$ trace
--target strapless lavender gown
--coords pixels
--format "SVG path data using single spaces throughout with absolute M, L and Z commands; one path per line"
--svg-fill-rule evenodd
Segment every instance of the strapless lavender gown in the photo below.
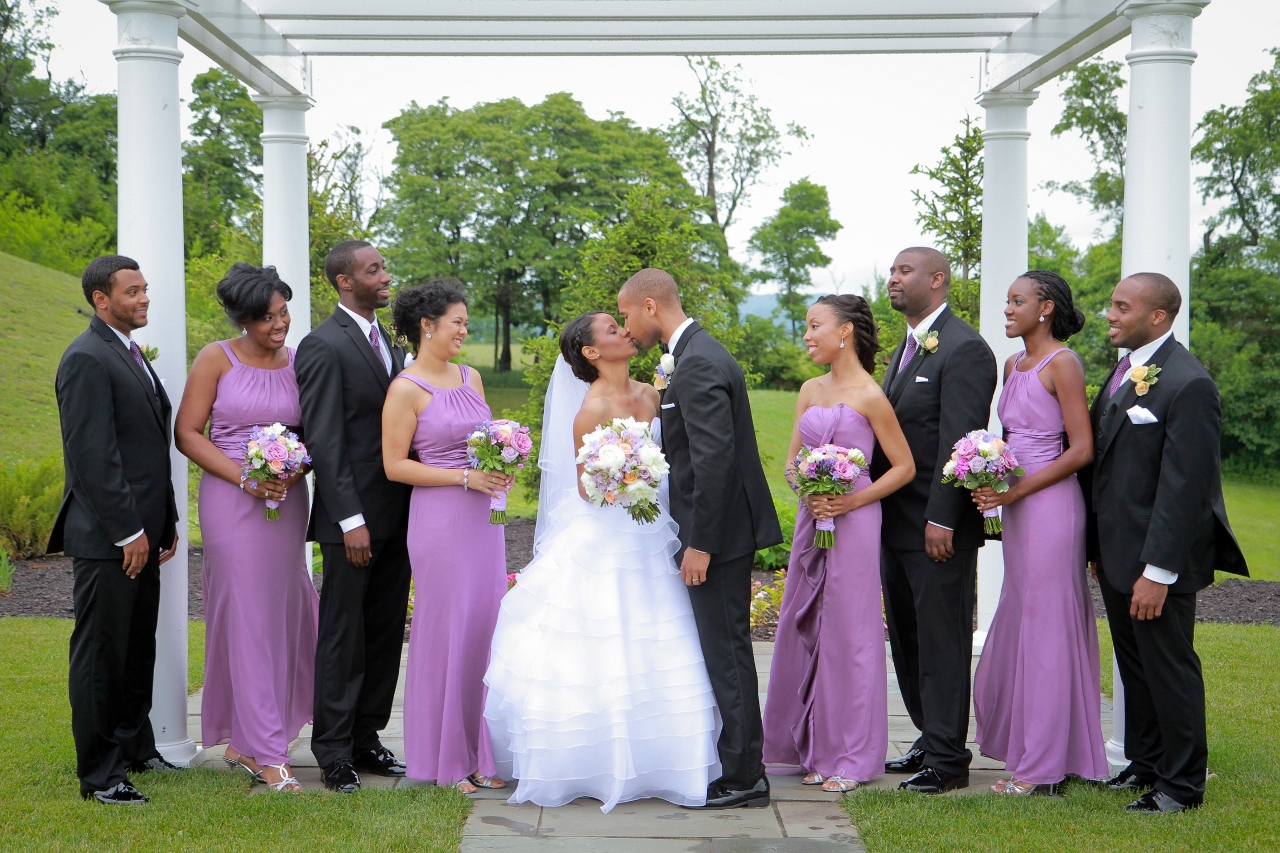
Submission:
M 206 653 L 201 728 L 204 747 L 222 743 L 262 764 L 287 763 L 289 744 L 311 719 L 318 608 L 318 596 L 307 570 L 304 553 L 309 511 L 308 490 L 300 483 L 280 505 L 280 519 L 267 521 L 263 502 L 218 477 L 204 474 L 199 488 L 199 514 L 204 547 L 203 590 L 206 625 Z M 210 419 L 210 437 L 215 445 L 238 464 L 243 464 L 243 444 L 254 427 L 280 422 L 295 429 L 302 419 L 291 348 L 289 367 L 271 370 L 241 364 L 227 341 L 219 342 L 233 366 L 219 381 Z
M 405 757 L 408 777 L 448 786 L 474 773 L 491 776 L 495 773 L 490 737 L 484 718 L 485 691 L 484 678 L 493 633 L 506 584 L 504 526 L 489 524 L 489 497 L 481 491 L 450 487 L 415 487 L 412 492 L 407 540 L 415 586 L 415 608 L 410 635 L 404 704 Z M 455 388 L 437 388 L 405 371 L 396 380 L 411 381 L 433 395 L 430 402 L 420 414 L 411 449 L 425 465 L 458 469 L 466 467 L 466 438 L 476 425 L 492 417 L 489 407 L 468 381 L 469 368 L 461 366 L 462 384 Z
M 1085 573 L 1085 505 L 1078 479 L 1074 475 L 1003 508 L 1004 581 L 998 605 L 976 673 L 973 696 L 977 740 L 982 754 L 1005 762 L 1007 769 L 1018 781 L 1051 785 L 1071 776 L 1095 779 L 1108 776 L 1100 719 L 1100 668 L 1096 625 Z M 1062 454 L 1064 422 L 1060 405 L 1043 385 L 1038 374 L 1062 349 L 1051 354 L 1029 371 L 1012 370 L 1003 390 L 997 410 L 1009 444 L 1029 476 L 1045 468 Z
M 865 782 L 882 773 L 888 747 L 887 680 L 880 574 L 881 506 L 876 502 L 835 518 L 835 546 L 827 551 L 814 547 L 814 518 L 803 505 L 799 506 L 785 592 L 781 608 L 764 715 L 764 760 L 773 772 L 811 772 Z M 869 461 L 875 448 L 875 433 L 866 417 L 840 403 L 832 408 L 811 407 L 803 413 L 799 424 L 802 441 L 809 447 L 827 443 L 860 449 Z M 871 484 L 864 476 L 854 489 L 858 492 Z

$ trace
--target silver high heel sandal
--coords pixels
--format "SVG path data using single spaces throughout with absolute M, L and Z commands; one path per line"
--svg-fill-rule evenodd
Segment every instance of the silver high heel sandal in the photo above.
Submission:
M 224 754 L 221 759 L 227 764 L 233 768 L 237 767 L 242 769 L 252 777 L 255 783 L 261 784 L 265 784 L 265 779 L 262 778 L 261 771 L 256 772 L 241 761 L 242 756 L 239 755 L 234 759 L 229 758 Z
M 262 767 L 269 768 L 276 770 L 281 775 L 282 779 L 278 782 L 264 782 L 268 787 L 277 792 L 284 792 L 297 793 L 303 791 L 299 782 L 291 773 L 286 772 L 287 764 L 283 763 L 281 764 L 266 764 Z

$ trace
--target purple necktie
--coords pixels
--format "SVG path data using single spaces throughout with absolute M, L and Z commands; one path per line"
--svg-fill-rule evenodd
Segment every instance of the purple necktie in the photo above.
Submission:
M 136 342 L 130 341 L 130 350 L 136 362 L 146 375 L 150 375 L 147 369 L 147 365 L 146 360 L 140 348 Z
M 1117 390 L 1127 376 L 1130 368 L 1131 360 L 1129 355 L 1125 355 L 1118 364 L 1110 385 L 1109 397 L 1114 397 Z
M 381 362 L 383 360 L 381 353 L 379 329 L 376 324 L 370 328 L 369 338 L 371 345 L 375 353 Z
M 905 371 L 917 353 L 919 348 L 919 342 L 914 334 L 909 334 L 907 338 L 903 357 L 899 372 Z

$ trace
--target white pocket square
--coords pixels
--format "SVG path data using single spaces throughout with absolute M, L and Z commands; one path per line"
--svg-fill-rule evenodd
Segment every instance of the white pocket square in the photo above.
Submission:
M 672 403 L 668 404 L 661 404 L 661 409 L 671 409 L 675 408 L 676 403 Z
M 1136 425 L 1150 424 L 1158 422 L 1157 418 L 1149 409 L 1136 405 L 1127 410 L 1126 414 L 1131 422 Z
M 928 377 L 922 376 L 916 376 L 914 379 L 915 382 L 920 383 L 926 383 L 930 381 Z

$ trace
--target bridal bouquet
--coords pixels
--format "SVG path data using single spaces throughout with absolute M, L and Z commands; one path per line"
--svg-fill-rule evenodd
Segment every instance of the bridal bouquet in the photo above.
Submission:
M 803 447 L 792 463 L 797 493 L 802 496 L 813 495 L 843 495 L 852 492 L 857 482 L 868 471 L 868 463 L 862 451 L 856 448 L 845 448 L 832 444 L 826 444 L 815 448 Z M 822 519 L 815 522 L 814 545 L 819 548 L 828 549 L 834 546 L 834 519 Z
M 628 418 L 616 419 L 586 435 L 576 461 L 584 467 L 580 480 L 591 503 L 596 506 L 624 506 L 631 518 L 641 524 L 652 523 L 659 516 L 658 489 L 662 478 L 670 469 L 665 457 L 650 431 L 648 423 Z
M 1020 467 L 1013 450 L 997 434 L 983 430 L 976 430 L 968 433 L 956 443 L 950 459 L 943 468 L 942 484 L 952 483 L 959 488 L 975 489 L 990 486 L 997 494 L 1009 491 L 1008 477 L 1022 476 L 1026 471 Z M 990 534 L 1000 533 L 1003 529 L 997 509 L 983 511 L 985 533 Z
M 311 460 L 304 445 L 295 434 L 278 422 L 266 427 L 256 426 L 244 444 L 244 460 L 242 480 L 268 481 L 274 479 L 285 480 L 302 470 L 303 466 L 309 464 Z M 267 520 L 278 520 L 280 502 L 268 498 L 265 511 Z
M 470 468 L 485 472 L 499 472 L 505 475 L 510 475 L 523 468 L 534 446 L 528 428 L 513 420 L 499 419 L 482 422 L 467 437 L 467 455 Z M 490 499 L 490 524 L 506 525 L 507 494 L 503 494 Z

